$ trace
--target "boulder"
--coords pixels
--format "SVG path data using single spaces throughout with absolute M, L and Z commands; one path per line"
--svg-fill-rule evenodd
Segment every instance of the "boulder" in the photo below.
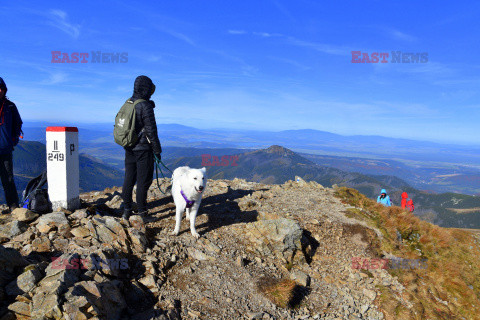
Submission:
M 116 239 L 115 240 L 119 243 L 121 247 L 125 247 L 126 246 L 127 238 L 128 240 L 127 234 L 122 225 L 116 218 L 111 217 L 107 217 L 105 220 L 106 227 L 110 230 L 116 235 Z
M 310 285 L 310 277 L 305 273 L 301 271 L 297 270 L 293 270 L 290 274 L 290 278 L 296 282 L 300 285 L 306 287 Z
M 19 242 L 23 243 L 25 242 L 30 243 L 33 238 L 34 240 L 35 235 L 33 231 L 35 229 L 33 228 L 29 228 L 24 232 L 14 237 L 13 240 L 15 242 Z
M 105 223 L 105 219 L 101 218 L 95 218 L 91 221 L 94 223 L 90 223 L 87 225 L 91 233 L 92 237 L 96 238 L 99 242 L 104 243 L 109 243 L 111 244 L 116 239 L 116 235 L 111 230 L 106 227 Z
M 77 283 L 71 292 L 71 295 L 66 295 L 68 303 L 72 303 L 71 298 L 75 296 L 82 296 L 92 307 L 88 308 L 88 310 L 95 310 L 99 318 L 104 319 L 120 319 L 127 306 L 124 298 L 122 294 L 122 288 L 123 284 L 117 280 L 101 283 L 97 283 L 93 281 L 84 281 Z M 79 302 L 83 302 L 83 300 Z
M 24 316 L 30 317 L 31 315 L 30 305 L 28 303 L 22 302 L 15 302 L 8 306 L 8 310 L 12 311 L 16 314 Z
M 64 319 L 63 314 L 60 308 L 63 299 L 62 295 L 74 284 L 79 280 L 80 272 L 78 263 L 80 258 L 78 254 L 68 254 L 66 253 L 56 259 L 49 264 L 45 271 L 46 275 L 43 279 L 38 282 L 38 286 L 33 290 L 32 305 L 32 318 L 42 318 Z
M 55 292 L 61 294 L 65 292 L 71 285 L 78 281 L 80 274 L 80 256 L 77 254 L 70 254 L 66 253 L 56 258 L 47 266 L 45 271 L 46 275 L 38 284 L 39 288 L 35 289 L 35 292 L 46 290 L 50 292 Z
M 29 292 L 34 289 L 38 281 L 42 278 L 42 274 L 40 270 L 33 266 L 25 268 L 27 270 L 18 276 L 16 281 L 17 283 L 18 288 L 19 288 L 24 292 Z
M 54 292 L 43 291 L 34 295 L 32 299 L 32 311 L 31 317 L 38 319 L 46 319 L 44 318 L 52 319 L 63 319 L 61 310 L 59 306 L 61 305 L 62 299 L 60 295 Z
M 42 252 L 50 252 L 51 246 L 51 242 L 47 236 L 36 237 L 32 242 L 32 247 L 33 251 Z
M 120 222 L 116 218 L 110 217 L 104 218 L 95 218 L 86 225 L 90 231 L 91 236 L 101 243 L 105 243 L 117 248 L 123 251 L 127 251 L 128 245 L 127 243 L 128 241 L 127 233 Z
M 201 261 L 214 260 L 214 258 L 197 249 L 193 248 L 187 248 L 187 253 L 188 251 L 189 256 L 196 260 Z
M 39 215 L 25 208 L 18 208 L 14 210 L 13 210 L 11 214 L 13 219 L 18 221 L 25 222 L 29 222 L 35 220 Z
M 10 239 L 26 231 L 27 227 L 24 222 L 18 221 L 12 221 L 10 222 L 0 226 L 0 238 L 6 238 Z
M 145 252 L 148 245 L 148 241 L 144 233 L 136 229 L 132 228 L 128 228 L 128 234 L 130 238 L 133 248 L 134 251 L 143 253 Z
M 82 219 L 86 218 L 88 215 L 88 213 L 87 209 L 81 209 L 74 211 L 69 217 L 73 219 L 81 220 Z
M 106 202 L 106 204 L 109 208 L 113 209 L 117 209 L 117 210 L 121 208 L 123 204 L 123 200 L 121 196 L 119 195 L 115 195 L 110 201 Z
M 102 273 L 111 276 L 117 277 L 121 277 L 123 273 L 127 272 L 129 267 L 127 258 L 121 255 L 122 253 L 118 253 L 111 249 L 109 250 L 100 250 L 94 253 L 90 254 L 88 258 L 89 263 L 88 270 L 101 270 Z
M 37 229 L 42 233 L 47 233 L 55 229 L 60 233 L 64 233 L 69 232 L 70 228 L 68 220 L 63 212 L 54 212 L 48 214 L 42 215 L 38 220 Z
M 295 181 L 299 184 L 297 185 L 304 186 L 306 183 L 306 181 L 302 178 L 298 176 L 295 176 Z
M 302 243 L 301 243 L 303 231 L 297 222 L 291 219 L 281 218 L 282 219 L 268 220 L 262 220 L 247 224 L 246 227 L 246 235 L 252 244 L 250 248 L 254 251 L 256 251 L 262 255 L 275 255 L 286 263 L 291 263 L 294 261 L 296 253 L 302 253 Z
M 145 232 L 145 226 L 144 219 L 139 215 L 133 215 L 129 217 L 129 219 L 130 225 L 135 229 L 136 229 L 142 232 Z
M 139 282 L 149 289 L 153 294 L 157 294 L 159 290 L 154 276 L 152 275 L 148 275 L 143 278 L 140 279 Z
M 81 226 L 76 228 L 75 228 L 70 231 L 73 236 L 79 238 L 85 238 L 89 236 L 90 236 L 90 230 L 86 228 Z
M 89 313 L 83 309 L 69 302 L 65 302 L 62 306 L 65 314 L 68 315 L 68 319 L 77 320 L 85 320 L 89 319 Z

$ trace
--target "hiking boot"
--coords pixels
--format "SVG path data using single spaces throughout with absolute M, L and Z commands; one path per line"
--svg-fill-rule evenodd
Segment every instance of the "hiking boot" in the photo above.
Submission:
M 10 213 L 14 211 L 15 209 L 19 208 L 17 204 L 11 204 L 13 205 L 9 206 Z
M 125 209 L 123 214 L 122 217 L 123 219 L 128 220 L 129 218 L 132 214 L 132 210 L 130 209 Z

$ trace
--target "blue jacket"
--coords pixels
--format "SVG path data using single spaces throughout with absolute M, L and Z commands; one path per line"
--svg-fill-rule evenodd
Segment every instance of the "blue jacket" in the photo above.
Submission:
M 377 204 L 378 203 L 384 204 L 383 205 L 388 207 L 392 205 L 390 199 L 388 195 L 386 195 L 386 197 L 382 199 L 381 200 L 381 196 L 378 196 L 377 200 Z
M 18 145 L 19 138 L 21 134 L 22 120 L 16 107 L 14 103 L 5 98 L 6 99 L 0 100 L 0 154 L 8 154 L 13 152 L 14 146 Z

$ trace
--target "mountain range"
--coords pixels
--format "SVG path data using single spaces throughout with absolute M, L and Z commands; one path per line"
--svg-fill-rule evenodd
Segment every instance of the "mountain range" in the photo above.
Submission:
M 369 197 L 375 199 L 383 188 L 387 189 L 394 205 L 400 205 L 402 192 L 407 192 L 416 204 L 415 214 L 426 220 L 445 227 L 480 228 L 480 197 L 451 193 L 443 193 L 435 194 L 419 190 L 412 187 L 405 181 L 394 176 L 384 175 L 373 175 L 349 172 L 315 163 L 296 153 L 283 147 L 275 145 L 265 149 L 244 152 L 233 155 L 238 159 L 235 166 L 206 166 L 208 177 L 214 179 L 228 179 L 241 178 L 251 181 L 269 184 L 281 184 L 298 176 L 307 181 L 315 181 L 327 187 L 331 187 L 335 185 L 354 188 Z M 173 168 L 186 165 L 193 167 L 202 167 L 202 155 L 189 157 L 181 157 L 176 159 L 166 160 L 167 166 Z
M 206 153 L 215 153 L 232 154 L 266 148 L 272 145 L 281 145 L 300 154 L 306 158 L 318 164 L 325 165 L 345 171 L 369 174 L 395 176 L 406 181 L 415 188 L 435 192 L 453 192 L 473 195 L 480 194 L 480 147 L 448 144 L 373 136 L 345 136 L 317 130 L 289 130 L 277 132 L 219 129 L 201 129 L 175 124 L 158 124 L 158 130 L 164 151 L 162 156 L 168 158 L 192 155 L 202 149 L 208 149 Z M 118 168 L 123 169 L 123 149 L 114 143 L 112 133 L 113 123 L 101 124 L 78 124 L 80 131 L 80 143 L 82 151 Z M 45 128 L 49 125 L 59 125 L 54 123 L 28 122 L 24 124 L 25 139 L 45 142 Z

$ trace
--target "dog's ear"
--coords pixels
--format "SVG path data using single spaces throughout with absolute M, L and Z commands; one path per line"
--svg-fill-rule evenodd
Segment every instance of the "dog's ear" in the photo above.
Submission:
M 205 174 L 206 174 L 206 168 L 204 167 L 200 170 Z

